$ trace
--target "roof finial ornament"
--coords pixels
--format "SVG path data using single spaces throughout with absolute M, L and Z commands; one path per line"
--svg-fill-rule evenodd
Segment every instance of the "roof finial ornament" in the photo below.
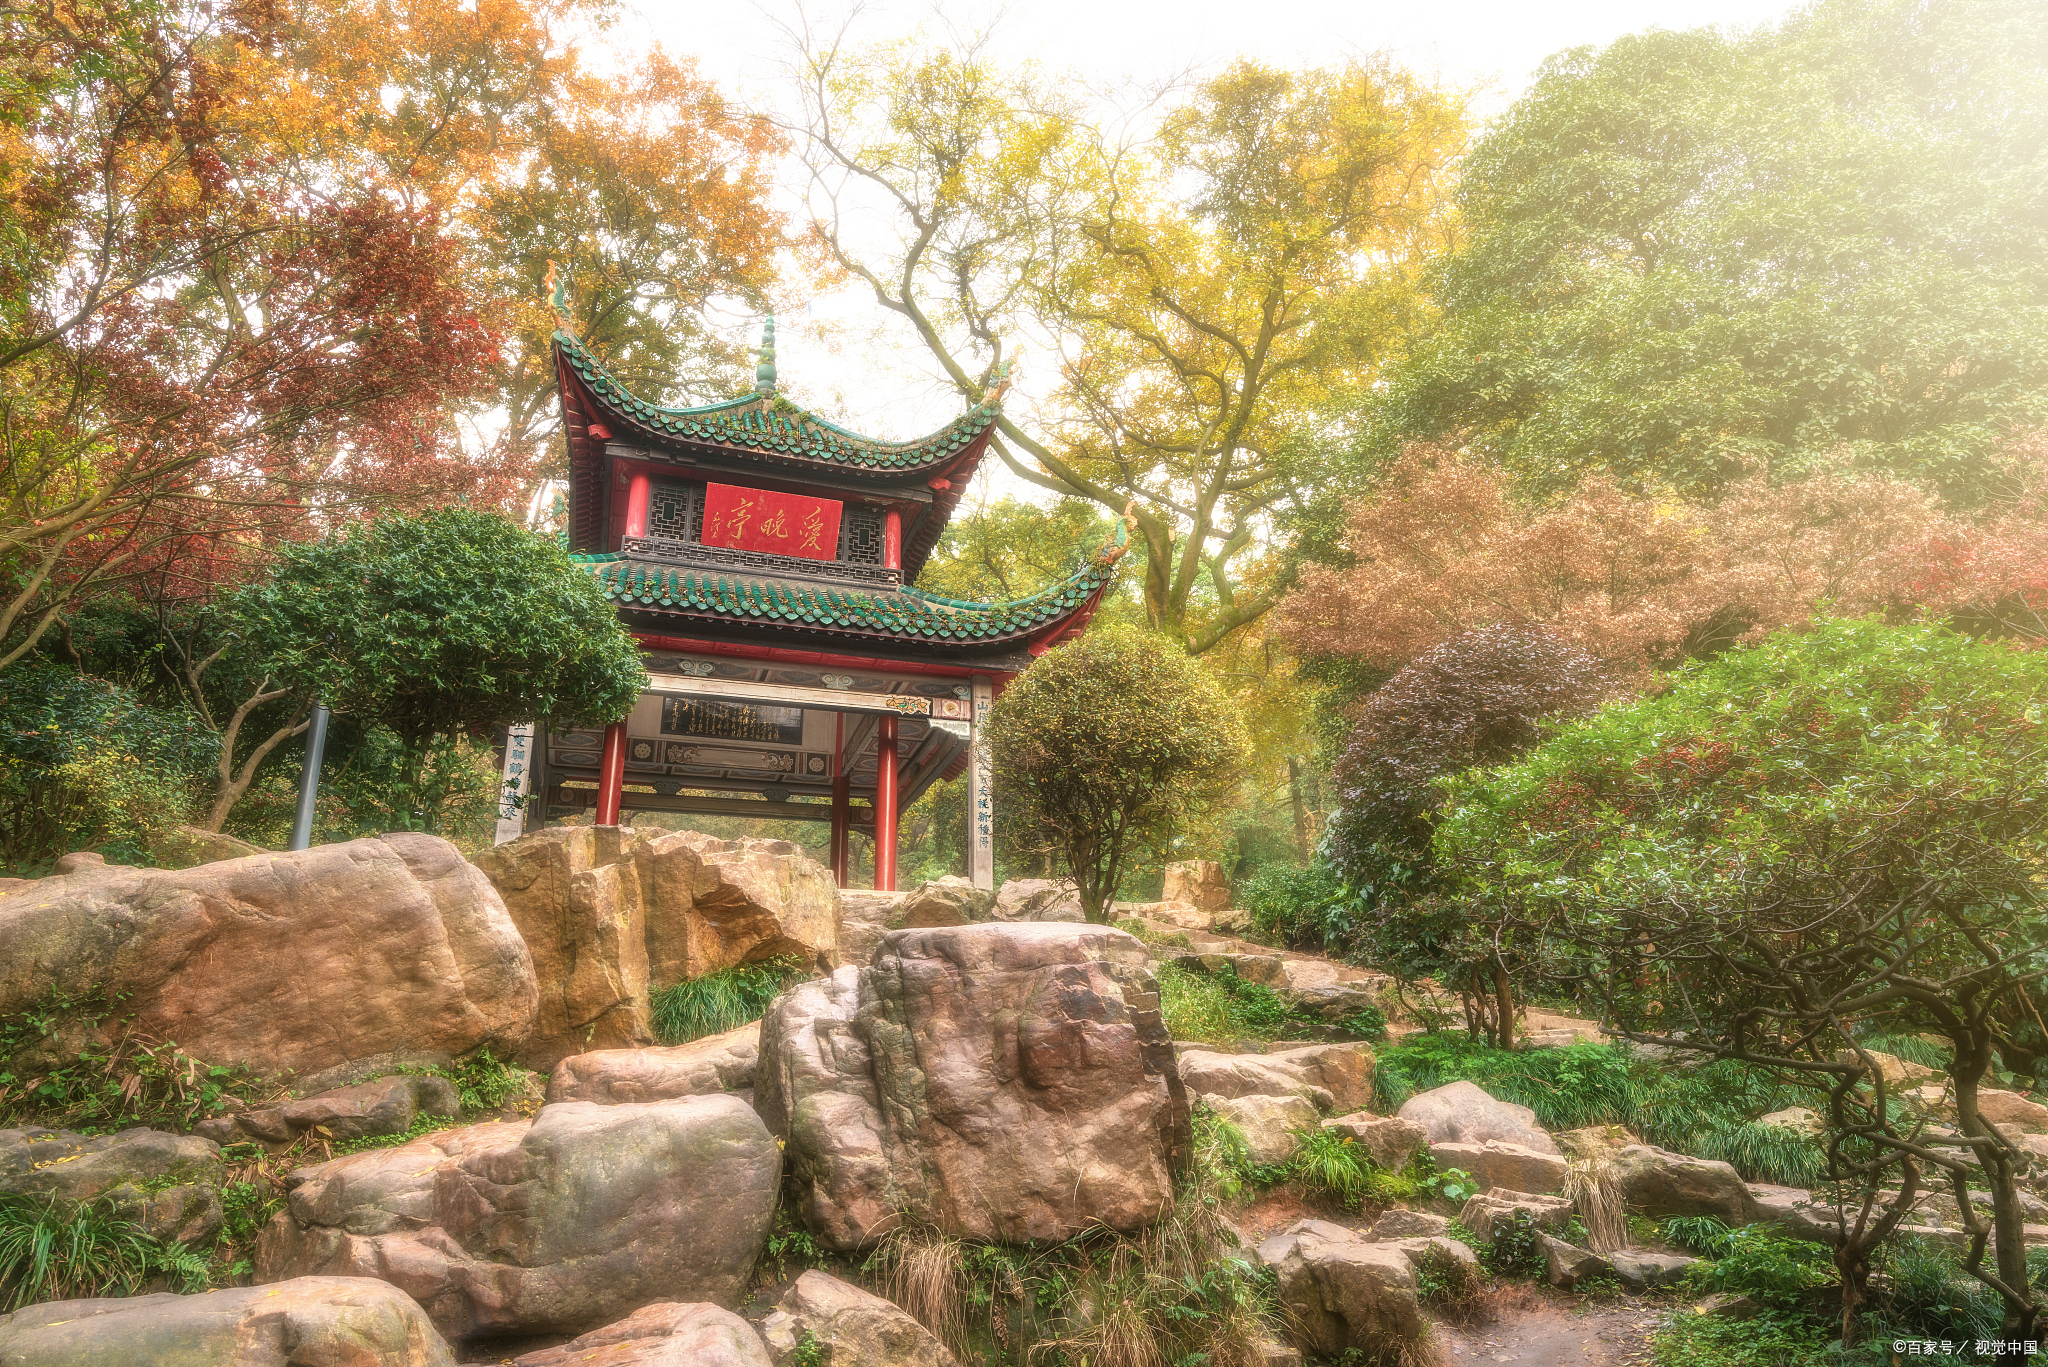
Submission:
M 557 319 L 561 330 L 573 336 L 574 330 L 568 311 L 568 291 L 571 277 L 565 272 L 558 273 L 558 265 L 553 259 L 549 259 L 544 285 L 547 292 L 550 305 Z
M 775 361 L 775 322 L 771 312 L 765 319 L 756 375 L 756 388 L 759 393 L 773 394 L 777 386 L 777 377 Z

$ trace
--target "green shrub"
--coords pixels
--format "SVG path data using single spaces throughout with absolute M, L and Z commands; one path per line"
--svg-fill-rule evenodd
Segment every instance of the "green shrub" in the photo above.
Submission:
M 1319 1034 L 1327 1028 L 1323 1022 L 1298 1012 L 1290 1001 L 1270 987 L 1244 979 L 1228 968 L 1213 974 L 1167 962 L 1156 965 L 1155 974 L 1161 993 L 1162 1012 L 1169 1032 L 1175 1039 L 1224 1044 L 1243 1039 L 1272 1040 Z M 1385 1020 L 1377 1008 L 1366 1007 L 1346 1022 L 1340 1033 L 1368 1040 L 1384 1034 Z
M 134 1295 L 153 1279 L 162 1278 L 168 1288 L 184 1293 L 206 1289 L 208 1281 L 206 1259 L 177 1244 L 164 1244 L 101 1204 L 73 1203 L 53 1197 L 40 1201 L 20 1196 L 0 1196 L 0 1309 L 10 1312 L 29 1304 L 55 1300 Z
M 650 1021 L 656 1037 L 664 1044 L 679 1044 L 732 1030 L 760 1018 L 769 1003 L 794 982 L 808 976 L 803 962 L 788 956 L 754 964 L 742 964 L 682 982 L 654 994 Z
M 1690 1313 L 1681 1313 L 1652 1338 L 1654 1367 L 1819 1367 L 1829 1360 L 1828 1345 L 1832 1337 L 1828 1328 L 1804 1317 L 1766 1313 L 1744 1321 Z
M 1516 1211 L 1510 1217 L 1496 1222 L 1492 1241 L 1478 1250 L 1482 1261 L 1490 1271 L 1499 1276 L 1530 1276 L 1543 1272 L 1545 1262 L 1539 1238 L 1540 1230 L 1526 1211 Z
M 1873 1339 L 1910 1338 L 1967 1341 L 2001 1338 L 2003 1310 L 1998 1294 L 1965 1273 L 1955 1255 L 1923 1240 L 1908 1236 L 1887 1241 L 1874 1261 L 1874 1271 L 1868 1333 Z M 2038 1261 L 2048 1250 L 2035 1250 L 2029 1266 L 2038 1286 L 2043 1269 Z
M 1788 1235 L 1764 1225 L 1750 1225 L 1707 1240 L 1715 1248 L 1712 1256 L 1694 1264 L 1686 1272 L 1688 1283 L 1703 1291 L 1728 1291 L 1750 1296 L 1762 1303 L 1790 1309 L 1797 1307 L 1806 1292 L 1832 1284 L 1836 1280 L 1831 1253 L 1825 1246 Z

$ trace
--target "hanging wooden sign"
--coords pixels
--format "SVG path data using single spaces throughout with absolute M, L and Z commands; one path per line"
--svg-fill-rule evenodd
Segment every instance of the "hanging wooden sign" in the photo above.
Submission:
M 836 560 L 843 503 L 839 501 L 714 483 L 706 485 L 701 538 L 704 545 L 829 561 Z

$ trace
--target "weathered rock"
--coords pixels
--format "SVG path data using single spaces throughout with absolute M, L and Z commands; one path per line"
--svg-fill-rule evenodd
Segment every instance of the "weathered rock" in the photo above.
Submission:
M 1127 1232 L 1149 1227 L 1172 1203 L 1171 1177 L 1188 1143 L 1188 1112 L 1142 943 L 1108 927 L 994 923 L 890 933 L 867 968 L 846 970 L 783 994 L 764 1017 L 755 1101 L 771 1129 L 786 1141 L 806 1223 L 836 1248 L 871 1243 L 907 1217 L 954 1235 L 1011 1242 L 1058 1241 L 1096 1224 Z
M 1412 1269 L 1420 1276 L 1429 1270 L 1432 1261 L 1440 1265 L 1445 1261 L 1462 1264 L 1476 1275 L 1482 1269 L 1477 1255 L 1467 1244 L 1442 1234 L 1409 1236 L 1388 1240 L 1372 1240 L 1377 1246 L 1399 1250 L 1408 1260 Z
M 1324 1044 L 1298 1047 L 1261 1054 L 1229 1054 L 1197 1049 L 1181 1050 L 1179 1061 L 1180 1076 L 1190 1090 L 1208 1097 L 1275 1096 L 1298 1095 L 1308 1097 L 1325 1113 L 1351 1111 L 1371 1101 L 1376 1059 L 1370 1047 L 1362 1044 Z
M 274 1285 L 217 1290 L 195 1295 L 157 1294 L 125 1298 L 61 1301 L 34 1305 L 0 1319 L 0 1362 L 36 1367 L 453 1367 L 454 1357 L 421 1308 L 409 1297 L 383 1281 L 354 1277 L 304 1277 Z
M 149 1234 L 168 1241 L 197 1242 L 210 1238 L 221 1227 L 222 1213 L 218 1191 L 226 1170 L 217 1144 L 208 1139 L 140 1128 L 96 1136 L 33 1127 L 0 1131 L 0 1193 L 87 1203 L 105 1201 L 115 1213 L 140 1225 Z
M 1278 1265 L 1279 1298 L 1298 1347 L 1333 1357 L 1355 1347 L 1371 1358 L 1394 1355 L 1423 1338 L 1425 1328 L 1410 1258 L 1400 1247 L 1349 1240 L 1340 1242 L 1305 1234 L 1296 1238 Z
M 1597 1254 L 1568 1243 L 1547 1233 L 1538 1233 L 1536 1238 L 1545 1263 L 1545 1281 L 1550 1285 L 1569 1290 L 1585 1279 L 1612 1270 L 1606 1259 Z
M 923 884 L 909 893 L 884 922 L 890 929 L 959 926 L 989 919 L 995 898 L 993 893 L 977 888 L 966 878 L 950 875 Z
M 1400 1172 L 1426 1143 L 1426 1133 L 1419 1124 L 1396 1117 L 1378 1117 L 1364 1110 L 1323 1122 L 1324 1126 L 1354 1140 L 1376 1164 L 1391 1172 Z
M 2048 1134 L 2048 1107 L 2014 1092 L 1985 1088 L 1978 1093 L 1978 1111 L 1983 1118 L 2008 1133 Z
M 177 825 L 155 835 L 149 841 L 150 858 L 160 868 L 179 869 L 266 853 L 263 847 L 231 835 L 208 831 L 188 825 Z
M 282 1119 L 297 1130 L 319 1129 L 336 1141 L 404 1133 L 420 1116 L 455 1117 L 460 1116 L 460 1092 L 448 1078 L 429 1075 L 405 1075 L 382 1078 L 287 1103 L 280 1108 Z
M 1254 1257 L 1265 1266 L 1277 1269 L 1302 1238 L 1310 1237 L 1329 1242 L 1341 1243 L 1361 1240 L 1357 1233 L 1333 1222 L 1313 1219 L 1303 1219 L 1295 1222 L 1280 1233 L 1269 1237 L 1256 1246 Z
M 1817 1203 L 1809 1190 L 1752 1182 L 1746 1185 L 1758 1220 L 1776 1225 L 1793 1236 L 1831 1245 L 1840 1243 L 1841 1227 L 1836 1212 Z
M 1252 1096 L 1298 1096 L 1310 1101 L 1319 1112 L 1336 1109 L 1335 1097 L 1326 1089 L 1312 1082 L 1303 1070 L 1269 1062 L 1265 1054 L 1227 1054 L 1192 1048 L 1179 1051 L 1177 1065 L 1182 1082 L 1190 1093 L 1209 1101 Z
M 1658 1219 L 1676 1216 L 1712 1215 L 1735 1227 L 1753 1222 L 1759 1214 L 1753 1197 L 1735 1169 L 1727 1163 L 1672 1153 L 1649 1145 L 1635 1144 L 1622 1147 L 1613 1157 L 1613 1171 L 1625 1190 L 1627 1206 L 1633 1212 Z
M 1489 1141 L 1482 1143 L 1433 1143 L 1428 1150 L 1439 1171 L 1462 1170 L 1470 1174 L 1483 1186 L 1540 1194 L 1563 1190 L 1567 1169 L 1566 1160 L 1559 1155 L 1541 1152 L 1518 1144 Z
M 1817 1113 L 1806 1107 L 1792 1107 L 1759 1116 L 1754 1123 L 1781 1128 L 1808 1135 L 1819 1134 L 1825 1126 Z
M 1118 922 L 1128 919 L 1136 919 L 1153 926 L 1184 934 L 1207 934 L 1213 930 L 1214 916 L 1180 900 L 1140 903 L 1114 903 L 1112 920 Z M 1221 952 L 1233 952 L 1230 944 L 1226 943 L 1215 947 Z M 1215 937 L 1227 941 L 1228 937 Z
M 840 950 L 842 961 L 849 964 L 864 965 L 870 962 L 874 951 L 888 932 L 888 927 L 880 922 L 845 917 L 840 924 Z
M 1211 916 L 1230 908 L 1232 900 L 1231 882 L 1218 862 L 1207 860 L 1189 860 L 1165 865 L 1161 901 L 1186 903 Z
M 1526 1214 L 1530 1223 L 1539 1229 L 1561 1231 L 1567 1226 L 1573 1211 L 1573 1203 L 1567 1198 L 1495 1188 L 1469 1198 L 1461 1209 L 1458 1220 L 1483 1242 L 1490 1242 L 1504 1224 Z
M 1568 1047 L 1578 1044 L 1605 1044 L 1610 1038 L 1595 1021 L 1531 1009 L 1525 1012 L 1522 1021 L 1522 1034 L 1517 1043 L 1518 1048 Z
M 710 1303 L 657 1302 L 643 1307 L 621 1321 L 590 1332 L 560 1346 L 529 1353 L 511 1360 L 510 1367 L 772 1367 L 773 1361 L 754 1327 L 736 1314 Z
M 1625 1290 L 1636 1293 L 1677 1284 L 1682 1281 L 1686 1270 L 1699 1260 L 1684 1255 L 1660 1253 L 1643 1250 L 1616 1250 L 1606 1255 L 1608 1263 Z
M 896 1305 L 815 1269 L 802 1274 L 762 1324 L 768 1347 L 780 1362 L 794 1353 L 807 1334 L 829 1351 L 831 1362 L 873 1367 L 957 1367 L 957 1360 L 938 1338 Z
M 1460 1080 L 1413 1096 L 1398 1109 L 1397 1116 L 1421 1125 L 1431 1144 L 1482 1144 L 1490 1140 L 1520 1146 L 1538 1153 L 1557 1155 L 1561 1153 L 1554 1139 L 1537 1124 L 1531 1108 L 1497 1100 L 1469 1081 Z
M 532 1122 L 502 1122 L 437 1132 L 405 1146 L 345 1156 L 293 1174 L 289 1206 L 263 1231 L 255 1257 L 259 1282 L 304 1275 L 366 1275 L 389 1280 L 419 1301 L 449 1338 L 511 1333 L 577 1333 L 603 1326 L 654 1300 L 678 1296 L 730 1305 L 743 1289 L 771 1224 L 779 1177 L 777 1148 L 753 1111 L 733 1096 L 700 1096 L 650 1103 L 605 1106 L 581 1102 L 550 1104 Z
M 537 1019 L 518 1061 L 545 1073 L 570 1054 L 655 1044 L 649 1014 L 653 994 L 674 984 L 736 965 L 789 955 L 824 971 L 839 960 L 840 902 L 830 872 L 790 842 L 758 839 L 722 840 L 695 832 L 636 832 L 630 828 L 552 827 L 480 854 L 479 867 L 495 886 L 531 951 L 542 989 Z
M 1939 1076 L 1935 1069 L 1905 1060 L 1884 1052 L 1866 1050 L 1865 1053 L 1881 1074 L 1888 1089 L 1895 1089 Z M 1861 1061 L 1856 1050 L 1838 1050 L 1834 1060 L 1839 1063 L 1857 1063 Z
M 1006 882 L 998 889 L 990 911 L 991 919 L 1008 922 L 1033 921 L 1085 922 L 1085 915 L 1076 889 L 1070 880 L 1040 879 L 1014 879 Z
M 759 1022 L 751 1022 L 733 1030 L 676 1046 L 597 1051 L 565 1058 L 556 1067 L 546 1089 L 548 1102 L 585 1101 L 611 1105 L 733 1092 L 750 1096 L 758 1060 Z
M 1340 1032 L 1364 1010 L 1377 1007 L 1378 994 L 1388 980 L 1384 976 L 1324 986 L 1292 988 L 1288 995 L 1295 1016 L 1317 1022 L 1334 1032 Z
M 1382 1241 L 1420 1237 L 1445 1236 L 1450 1222 L 1447 1217 L 1429 1212 L 1397 1208 L 1386 1211 L 1373 1225 L 1370 1234 L 1371 1241 Z
M 177 1042 L 188 1054 L 212 1064 L 244 1064 L 260 1072 L 305 1072 L 394 1049 L 436 1049 L 458 1056 L 486 1043 L 507 1054 L 531 1028 L 537 996 L 532 960 L 500 897 L 448 842 L 425 834 L 399 833 L 290 853 L 257 855 L 181 870 L 97 869 L 45 880 L 0 901 L 0 1014 L 30 1009 L 56 987 L 75 997 L 92 990 L 114 999 L 142 1032 Z
M 1320 1117 L 1314 1104 L 1300 1096 L 1274 1096 L 1254 1094 L 1235 1098 L 1214 1097 L 1207 1100 L 1222 1118 L 1239 1128 L 1254 1161 L 1261 1164 L 1281 1164 L 1292 1157 L 1300 1145 L 1299 1131 L 1315 1129 Z

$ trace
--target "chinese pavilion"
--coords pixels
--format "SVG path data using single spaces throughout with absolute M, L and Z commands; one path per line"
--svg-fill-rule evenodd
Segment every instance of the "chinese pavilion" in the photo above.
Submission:
M 831 865 L 842 887 L 847 882 L 849 831 L 872 831 L 876 888 L 894 890 L 898 812 L 939 779 L 969 774 L 970 876 L 978 887 L 993 884 L 993 816 L 984 728 L 991 698 L 1038 654 L 1085 629 L 1124 549 L 1124 528 L 1063 580 L 1027 598 L 1001 603 L 964 602 L 921 592 L 912 585 L 986 452 L 1005 386 L 934 434 L 901 443 L 860 436 L 801 408 L 777 392 L 773 319 L 767 321 L 753 392 L 702 407 L 668 408 L 636 398 L 565 328 L 553 336 L 569 461 L 568 545 L 576 562 L 596 578 L 641 646 L 649 682 L 632 714 L 602 731 L 516 731 L 507 749 L 508 782 L 535 795 L 524 820 L 535 823 L 589 809 L 597 825 L 617 825 L 626 809 L 830 821 Z

